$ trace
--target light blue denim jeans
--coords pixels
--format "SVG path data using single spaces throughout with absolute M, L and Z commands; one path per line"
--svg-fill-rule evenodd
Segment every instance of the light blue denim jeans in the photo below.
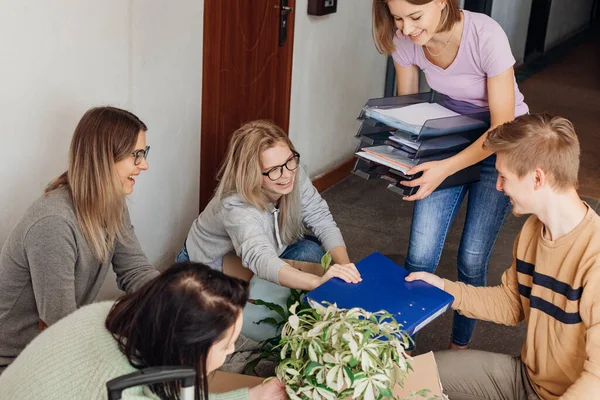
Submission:
M 434 273 L 437 267 L 450 226 L 464 198 L 468 196 L 467 212 L 457 257 L 458 281 L 475 286 L 485 286 L 489 262 L 494 244 L 510 207 L 509 198 L 496 189 L 497 173 L 495 166 L 496 157 L 493 155 L 482 161 L 480 178 L 479 182 L 435 191 L 426 198 L 415 202 L 409 245 L 405 266 L 409 272 L 424 271 Z M 476 321 L 454 312 L 453 325 L 451 339 L 454 344 L 464 346 L 470 342 Z
M 275 337 L 278 333 L 273 326 L 265 323 L 257 324 L 255 323 L 266 318 L 272 317 L 276 319 L 280 319 L 279 315 L 266 307 L 248 303 L 243 312 L 243 325 L 241 334 L 253 340 L 260 341 Z M 266 302 L 278 304 L 285 309 L 287 300 L 291 294 L 288 288 L 267 281 L 254 275 L 249 282 L 250 292 L 250 299 L 259 299 Z M 280 255 L 280 258 L 292 260 L 319 263 L 322 257 L 325 253 L 321 246 L 315 238 L 310 237 L 302 239 L 288 246 L 284 252 Z M 176 258 L 176 262 L 190 261 L 185 244 Z M 222 270 L 222 258 L 208 265 L 213 269 Z

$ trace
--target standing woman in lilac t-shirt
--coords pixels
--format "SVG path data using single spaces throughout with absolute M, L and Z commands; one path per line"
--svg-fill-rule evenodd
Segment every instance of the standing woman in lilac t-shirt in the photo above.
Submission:
M 398 95 L 418 93 L 418 69 L 423 71 L 431 88 L 452 98 L 490 108 L 491 129 L 529 111 L 516 84 L 513 67 L 515 61 L 506 35 L 498 23 L 486 15 L 459 9 L 457 0 L 373 0 L 373 38 L 379 51 L 393 57 L 398 83 Z M 423 176 L 410 182 L 401 182 L 407 186 L 420 186 L 417 193 L 404 199 L 415 202 L 406 267 L 410 271 L 436 271 L 448 230 L 464 198 L 468 197 L 467 213 L 457 259 L 458 281 L 477 286 L 484 286 L 492 248 L 510 207 L 510 200 L 494 188 L 498 177 L 495 167 L 495 156 L 481 147 L 487 133 L 468 148 L 448 159 L 424 163 L 412 168 L 408 174 L 423 172 Z M 481 161 L 480 182 L 434 191 L 444 179 L 460 170 Z M 476 321 L 455 313 L 450 348 L 465 348 L 470 341 Z

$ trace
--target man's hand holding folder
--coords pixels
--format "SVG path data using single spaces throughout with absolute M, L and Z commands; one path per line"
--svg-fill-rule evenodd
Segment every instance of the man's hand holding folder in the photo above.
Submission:
M 434 274 L 426 272 L 412 272 L 404 279 L 408 282 L 419 280 L 423 281 L 444 291 L 444 283 L 443 279 Z

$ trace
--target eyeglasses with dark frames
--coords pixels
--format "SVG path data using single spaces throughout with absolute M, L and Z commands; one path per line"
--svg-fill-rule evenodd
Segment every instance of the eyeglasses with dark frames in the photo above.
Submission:
M 271 168 L 269 171 L 261 173 L 263 176 L 267 176 L 271 181 L 275 181 L 279 179 L 283 174 L 283 168 L 285 167 L 288 171 L 293 171 L 297 169 L 299 165 L 300 154 L 294 151 L 292 151 L 293 154 L 291 158 L 287 160 L 285 164 Z
M 142 159 L 146 159 L 147 160 L 150 148 L 150 146 L 147 146 L 143 149 L 138 149 L 131 153 L 134 157 L 134 165 L 137 166 L 141 163 Z

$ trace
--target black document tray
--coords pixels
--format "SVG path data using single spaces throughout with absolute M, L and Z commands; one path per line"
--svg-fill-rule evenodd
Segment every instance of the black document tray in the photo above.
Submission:
M 402 172 L 363 158 L 358 155 L 352 173 L 367 180 L 377 178 L 385 180 L 388 184 L 387 188 L 403 196 L 409 196 L 416 193 L 419 187 L 410 187 L 399 184 L 400 181 L 408 181 L 418 178 L 421 174 L 411 175 L 407 175 Z M 477 164 L 463 169 L 445 179 L 436 190 L 479 181 L 480 168 L 480 164 Z
M 393 97 L 389 97 L 370 99 L 365 105 L 357 118 L 375 127 L 388 126 L 387 130 L 394 129 L 403 130 L 400 128 L 391 126 L 367 116 L 368 110 L 399 108 L 411 105 L 427 102 L 432 103 L 436 103 L 458 114 L 457 116 L 429 119 L 421 127 L 415 127 L 416 131 L 403 131 L 410 134 L 414 141 L 475 130 L 485 132 L 490 127 L 490 116 L 489 109 L 466 102 L 453 99 L 437 92 L 431 90 L 431 92 Z
M 479 138 L 487 129 L 474 130 L 420 140 L 415 142 L 419 146 L 415 149 L 392 140 L 389 138 L 394 134 L 388 127 L 384 126 L 386 130 L 374 133 L 360 133 L 367 131 L 361 127 L 357 136 L 364 145 L 374 146 L 375 145 L 389 145 L 402 150 L 409 154 L 409 158 L 416 159 L 447 154 L 447 156 L 438 158 L 437 159 L 447 158 L 461 151 L 466 148 Z

